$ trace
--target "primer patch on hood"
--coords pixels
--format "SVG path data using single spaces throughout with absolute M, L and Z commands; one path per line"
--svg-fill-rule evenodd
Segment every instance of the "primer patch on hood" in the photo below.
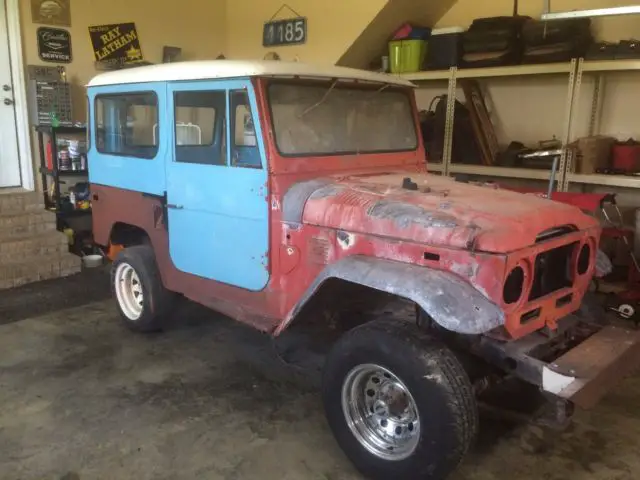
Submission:
M 406 228 L 413 224 L 420 225 L 424 227 L 455 228 L 457 224 L 454 217 L 426 210 L 417 205 L 396 201 L 389 201 L 383 200 L 377 202 L 368 210 L 367 214 L 372 217 L 391 220 L 400 228 Z

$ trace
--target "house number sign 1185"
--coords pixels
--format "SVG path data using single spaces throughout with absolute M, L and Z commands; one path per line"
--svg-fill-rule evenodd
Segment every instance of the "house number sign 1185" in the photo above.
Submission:
M 264 23 L 263 36 L 263 47 L 301 44 L 305 43 L 307 39 L 307 19 L 304 17 L 298 17 L 296 18 L 272 21 Z

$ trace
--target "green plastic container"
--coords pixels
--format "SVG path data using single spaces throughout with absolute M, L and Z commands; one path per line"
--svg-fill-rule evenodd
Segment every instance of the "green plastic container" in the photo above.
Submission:
M 423 40 L 411 39 L 406 40 L 396 40 L 389 42 L 389 53 L 390 69 L 391 73 L 408 73 L 417 72 L 421 70 L 427 50 L 427 42 Z

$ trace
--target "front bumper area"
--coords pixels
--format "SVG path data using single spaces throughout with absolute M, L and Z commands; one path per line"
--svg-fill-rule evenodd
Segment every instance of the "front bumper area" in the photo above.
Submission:
M 518 340 L 505 342 L 484 337 L 475 346 L 475 353 L 481 356 L 494 365 L 528 382 L 540 387 L 541 391 L 561 399 L 568 400 L 582 408 L 591 408 L 625 376 L 640 366 L 640 332 L 614 326 L 603 326 L 581 321 L 577 316 L 573 315 L 560 320 L 557 332 L 536 332 Z
M 640 332 L 612 326 L 607 326 L 567 352 L 550 364 L 543 367 L 542 378 L 542 389 L 547 392 L 570 401 L 583 408 L 592 408 L 614 386 L 625 376 L 630 373 L 640 365 Z

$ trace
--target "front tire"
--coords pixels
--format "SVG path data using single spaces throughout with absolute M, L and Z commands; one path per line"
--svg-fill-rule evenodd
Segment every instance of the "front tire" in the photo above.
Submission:
M 148 245 L 141 245 L 127 248 L 119 253 L 112 265 L 111 272 L 111 284 L 113 296 L 116 300 L 121 318 L 126 327 L 137 332 L 154 332 L 162 329 L 165 318 L 170 312 L 173 302 L 173 294 L 164 288 L 157 266 L 154 253 L 152 247 Z
M 477 407 L 470 382 L 462 367 L 451 351 L 414 325 L 395 320 L 371 322 L 347 332 L 333 347 L 327 359 L 323 375 L 323 401 L 328 422 L 338 443 L 351 461 L 367 478 L 376 479 L 400 478 L 404 480 L 444 479 L 458 466 L 476 436 L 478 425 Z

